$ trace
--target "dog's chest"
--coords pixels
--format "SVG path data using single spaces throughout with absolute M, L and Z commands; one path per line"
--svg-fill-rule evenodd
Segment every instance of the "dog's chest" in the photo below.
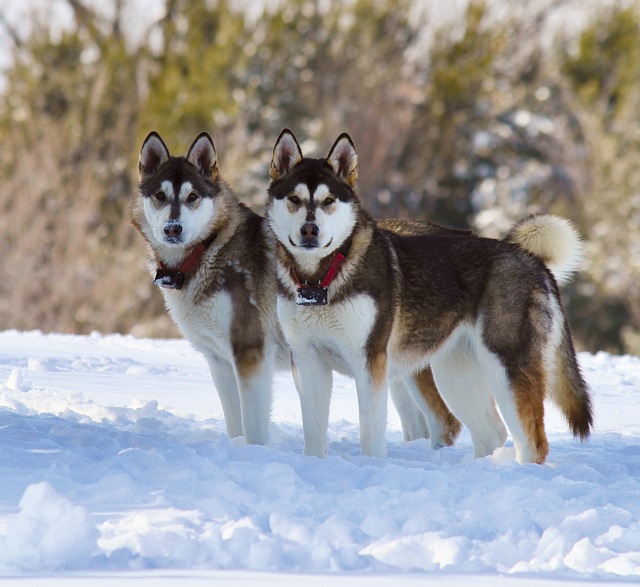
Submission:
M 366 347 L 367 341 L 376 319 L 377 311 L 374 299 L 365 294 L 359 294 L 339 303 L 325 306 L 301 306 L 289 299 L 278 296 L 278 316 L 287 342 L 295 350 L 302 353 L 309 345 L 320 351 L 329 359 L 341 357 L 348 361 L 349 357 L 362 354 Z
M 201 302 L 196 304 L 187 292 L 165 292 L 165 299 L 170 313 L 183 334 L 196 349 L 206 354 L 212 353 L 230 360 L 233 355 L 231 345 L 230 334 L 234 308 L 230 294 L 223 289 Z

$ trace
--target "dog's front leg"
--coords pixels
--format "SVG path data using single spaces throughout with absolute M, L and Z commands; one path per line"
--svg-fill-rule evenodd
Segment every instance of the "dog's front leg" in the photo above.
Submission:
M 302 353 L 293 353 L 292 364 L 292 372 L 300 400 L 303 424 L 304 442 L 304 455 L 326 458 L 327 453 L 327 435 L 330 401 L 332 389 L 332 371 L 330 367 L 316 351 L 309 349 Z
M 233 365 L 224 359 L 211 354 L 212 355 L 204 355 L 208 363 L 214 384 L 219 396 L 224 414 L 227 432 L 228 436 L 232 438 L 242 436 L 243 434 L 240 398 L 236 378 Z
M 269 439 L 269 426 L 271 414 L 272 394 L 272 382 L 274 371 L 275 349 L 249 349 L 236 355 L 236 369 L 238 380 L 242 420 L 242 427 L 246 442 L 250 444 L 266 444 Z
M 387 455 L 387 445 L 385 435 L 387 420 L 387 374 L 386 353 L 379 353 L 361 369 L 354 370 L 356 378 L 356 384 L 358 399 L 360 427 L 360 441 L 363 455 L 382 458 Z

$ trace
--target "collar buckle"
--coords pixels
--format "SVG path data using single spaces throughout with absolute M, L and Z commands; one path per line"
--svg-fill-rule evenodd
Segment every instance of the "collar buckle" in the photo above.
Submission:
M 334 279 L 345 260 L 344 254 L 339 251 L 335 255 L 327 273 L 321 283 L 316 286 L 308 286 L 305 280 L 305 284 L 301 284 L 299 279 L 294 269 L 293 273 L 298 286 L 297 291 L 296 304 L 303 306 L 322 306 L 328 304 L 328 287 Z
M 167 268 L 164 264 L 160 263 L 154 279 L 154 283 L 159 286 L 168 289 L 180 290 L 184 287 L 186 273 L 195 267 L 202 257 L 204 253 L 213 240 L 212 238 L 197 245 L 194 249 L 177 269 Z
M 179 270 L 160 267 L 157 269 L 154 281 L 155 284 L 166 289 L 180 290 L 183 288 L 185 279 L 185 274 Z

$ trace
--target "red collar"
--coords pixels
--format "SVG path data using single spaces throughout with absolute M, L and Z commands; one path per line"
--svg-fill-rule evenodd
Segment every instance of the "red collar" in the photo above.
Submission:
M 173 269 L 167 268 L 164 264 L 160 262 L 154 280 L 156 284 L 163 288 L 179 290 L 184 286 L 185 274 L 195 267 L 200 261 L 203 255 L 213 241 L 215 237 L 206 240 L 197 245 L 177 269 Z
M 183 262 L 176 270 L 177 271 L 182 273 L 186 273 L 191 269 L 199 262 L 207 247 L 204 242 L 197 245 L 194 249 Z M 162 269 L 168 269 L 162 262 L 158 265 Z
M 306 288 L 319 287 L 326 288 L 333 281 L 345 260 L 345 256 L 341 251 L 337 251 L 327 273 L 324 278 L 318 286 L 311 286 L 307 284 L 302 284 L 299 279 L 294 268 L 293 270 L 293 274 L 298 287 L 303 289 Z
M 293 275 L 297 284 L 297 295 L 295 301 L 298 306 L 324 306 L 328 304 L 328 286 L 334 279 L 345 260 L 346 252 L 349 250 L 347 245 L 341 250 L 337 251 L 327 272 L 324 278 L 319 285 L 313 286 L 306 284 L 301 284 L 294 268 Z

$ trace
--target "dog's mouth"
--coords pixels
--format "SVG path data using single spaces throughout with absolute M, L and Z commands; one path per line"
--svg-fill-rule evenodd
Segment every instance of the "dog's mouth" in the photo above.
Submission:
M 333 242 L 333 238 L 330 239 L 326 245 L 322 246 L 315 239 L 312 241 L 306 241 L 297 245 L 289 236 L 289 242 L 293 247 L 307 250 L 311 250 L 319 248 L 325 249 L 331 246 L 332 242 Z
M 166 244 L 176 245 L 180 245 L 184 242 L 181 236 L 165 236 L 164 235 L 163 240 Z

